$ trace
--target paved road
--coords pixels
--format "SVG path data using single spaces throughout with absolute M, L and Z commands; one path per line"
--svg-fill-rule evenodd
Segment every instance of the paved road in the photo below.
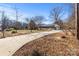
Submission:
M 11 56 L 12 55 L 20 48 L 25 44 L 36 39 L 44 36 L 49 34 L 54 33 L 60 32 L 61 31 L 57 31 L 53 30 L 54 31 L 45 32 L 35 33 L 23 35 L 11 37 L 7 37 L 7 38 L 0 39 L 0 56 Z

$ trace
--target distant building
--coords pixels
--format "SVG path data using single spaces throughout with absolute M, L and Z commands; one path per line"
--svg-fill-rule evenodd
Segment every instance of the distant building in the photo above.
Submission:
M 60 30 L 60 26 L 56 24 L 52 25 L 54 26 L 55 30 Z

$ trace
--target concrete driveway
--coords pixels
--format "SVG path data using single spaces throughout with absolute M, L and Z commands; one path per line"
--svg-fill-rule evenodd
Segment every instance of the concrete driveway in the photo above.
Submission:
M 35 33 L 23 35 L 16 36 L 12 37 L 8 37 L 6 38 L 0 39 L 0 56 L 11 56 L 12 55 L 20 48 L 25 44 L 38 38 L 42 37 L 46 35 L 48 35 L 52 33 L 62 32 L 59 30 L 60 31 L 53 30 L 51 31 L 45 32 Z

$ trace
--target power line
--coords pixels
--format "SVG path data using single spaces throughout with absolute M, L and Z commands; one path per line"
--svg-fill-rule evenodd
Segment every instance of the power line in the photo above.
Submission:
M 2 5 L 0 5 L 2 7 L 6 7 L 11 9 L 15 11 L 15 14 L 18 10 L 18 13 L 19 14 L 19 10 L 21 10 L 21 9 L 16 7 L 16 5 L 14 5 L 14 7 Z M 18 15 L 18 16 L 19 17 L 23 16 L 22 15 Z M 17 9 L 17 10 L 16 10 L 16 9 Z

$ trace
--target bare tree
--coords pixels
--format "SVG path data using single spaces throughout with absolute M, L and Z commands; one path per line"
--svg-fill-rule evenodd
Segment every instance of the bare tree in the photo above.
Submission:
M 18 21 L 16 21 L 15 24 L 16 31 L 18 29 L 22 29 L 22 23 Z M 17 25 L 17 26 L 16 27 L 16 25 Z
M 71 11 L 69 16 L 67 17 L 70 17 L 66 20 L 69 20 L 67 22 L 63 22 L 61 19 L 61 18 L 64 14 L 64 10 L 60 7 L 53 8 L 51 12 L 51 17 L 54 21 L 55 19 L 55 24 L 59 25 L 61 30 L 61 28 L 66 31 L 63 32 L 67 32 L 65 33 L 70 32 L 74 35 L 73 30 L 71 29 L 75 29 L 75 5 L 73 4 L 70 5 Z
M 73 10 L 71 10 L 71 15 L 70 13 L 69 18 L 67 22 L 67 26 L 68 24 L 70 28 L 71 26 L 71 29 L 75 29 L 75 15 L 76 11 L 75 13 L 76 9 L 75 11 L 75 5 L 73 4 L 69 7 Z
M 76 21 L 76 17 L 75 19 L 76 16 L 75 15 L 76 11 L 75 6 L 76 8 L 75 4 L 73 4 L 69 7 L 72 9 L 70 16 L 69 14 L 69 18 L 65 25 L 66 25 L 67 30 L 73 34 L 71 35 L 75 35 L 76 31 L 76 25 L 75 27 Z M 73 30 L 74 30 L 74 31 L 73 32 Z
M 30 29 L 32 33 L 32 30 L 37 30 L 35 29 L 37 29 L 36 24 L 34 20 L 30 20 L 30 21 L 28 25 L 28 29 Z
M 30 19 L 30 18 L 25 18 L 26 24 L 27 30 L 29 25 Z
M 54 24 L 56 24 L 60 26 L 60 28 L 64 26 L 61 25 L 63 25 L 63 21 L 61 19 L 62 15 L 63 17 L 64 11 L 61 7 L 56 7 L 52 9 L 51 12 L 50 17 L 55 21 Z
M 36 23 L 38 26 L 39 31 L 41 28 L 40 29 L 42 22 L 43 24 L 44 18 L 43 16 L 35 16 L 33 19 Z
M 5 37 L 4 32 L 5 34 L 6 24 L 6 18 L 4 13 L 6 12 L 2 11 L 2 20 L 1 18 L 2 22 L 1 29 L 2 29 L 3 37 Z
M 57 21 L 57 20 L 61 19 L 61 17 L 64 13 L 64 9 L 63 11 L 62 7 L 56 7 L 52 9 L 51 12 L 50 16 L 53 20 Z
M 25 19 L 27 23 L 31 20 L 29 18 L 25 18 Z
M 5 20 L 5 26 L 8 30 L 9 29 L 9 25 L 10 21 L 8 17 L 6 15 Z

